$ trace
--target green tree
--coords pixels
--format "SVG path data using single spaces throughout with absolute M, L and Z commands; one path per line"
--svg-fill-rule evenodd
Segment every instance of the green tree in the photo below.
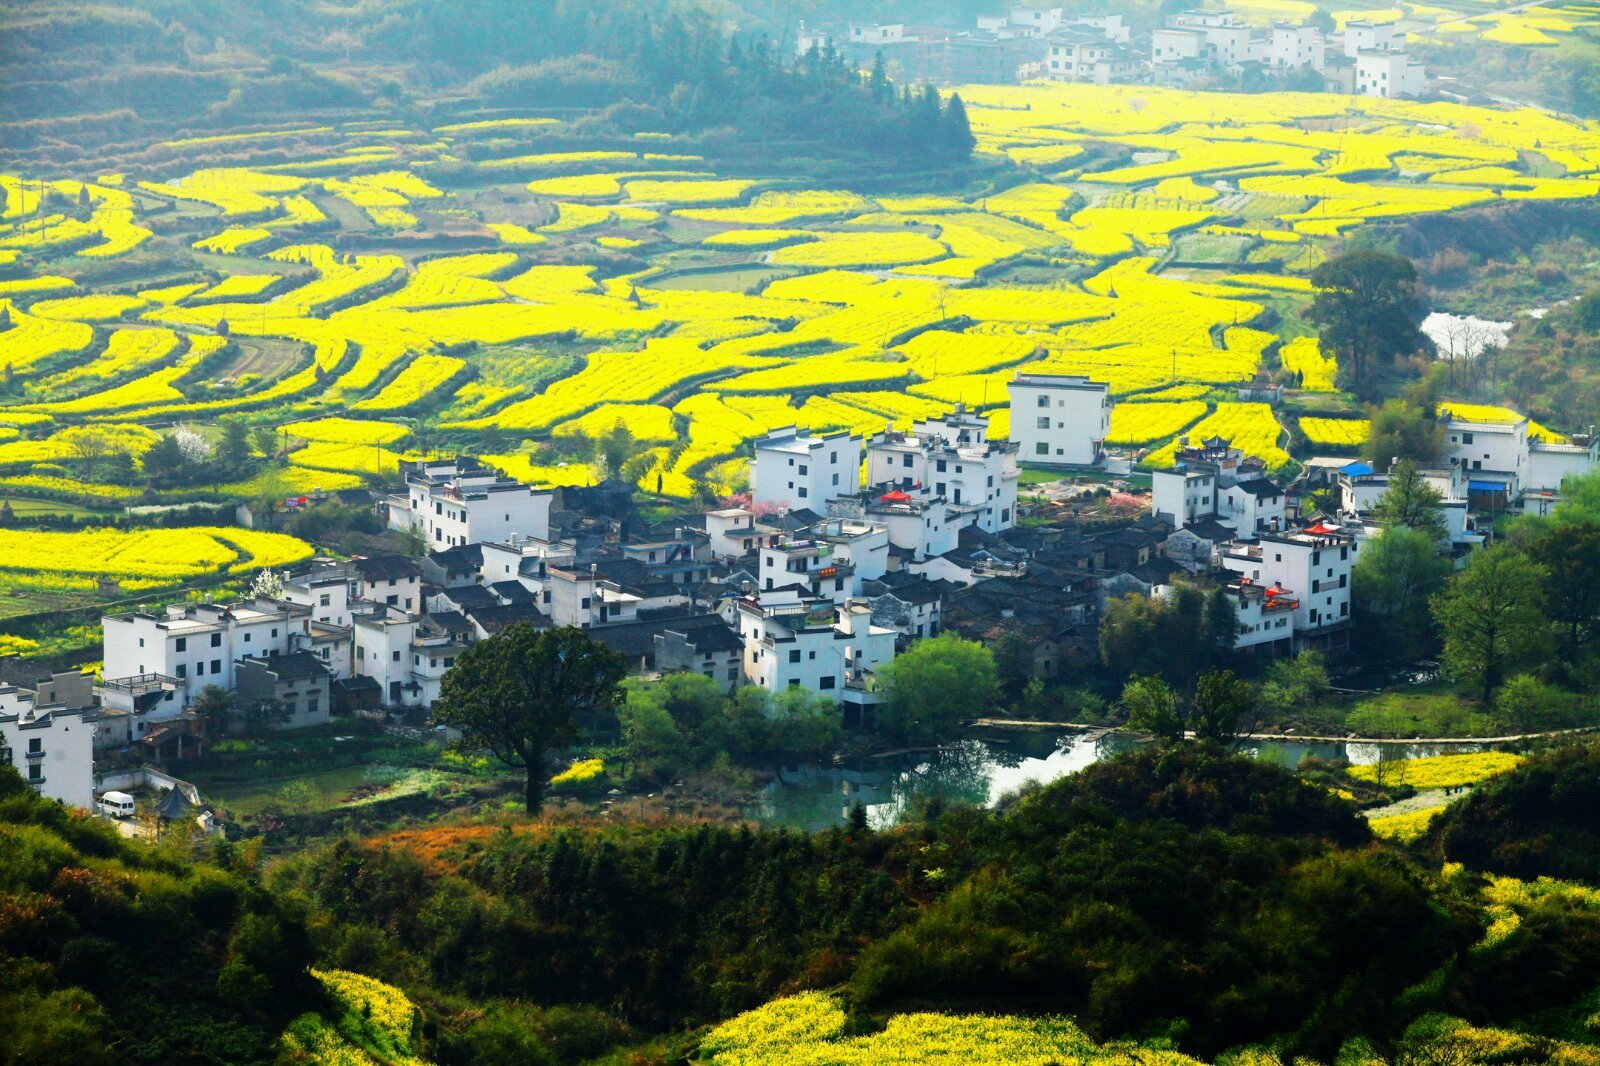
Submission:
M 1506 729 L 1517 732 L 1535 732 L 1549 727 L 1555 716 L 1551 712 L 1560 701 L 1557 694 L 1536 678 L 1527 674 L 1519 674 L 1507 680 L 1498 693 L 1495 706 L 1497 714 Z
M 648 687 L 630 688 L 618 710 L 624 750 L 630 763 L 632 776 L 658 781 L 672 780 L 688 762 L 689 746 L 684 734 L 662 702 L 660 693 Z
M 189 707 L 193 712 L 206 720 L 208 730 L 224 733 L 232 724 L 237 712 L 237 703 L 236 694 L 231 690 L 215 684 L 208 684 L 201 689 Z
M 969 157 L 976 146 L 976 140 L 971 130 L 970 123 L 964 103 L 958 93 L 953 93 L 945 105 L 942 124 L 943 130 L 942 144 L 945 152 L 952 157 L 958 159 L 965 159 Z
M 1198 677 L 1188 721 L 1197 741 L 1230 745 L 1246 728 L 1246 718 L 1252 715 L 1256 705 L 1255 694 L 1248 683 L 1236 677 L 1231 669 L 1210 670 Z
M 217 449 L 217 458 L 224 467 L 231 470 L 237 470 L 249 464 L 252 456 L 250 427 L 240 419 L 228 419 L 221 422 L 222 436 Z
M 1474 553 L 1465 570 L 1432 598 L 1433 613 L 1444 640 L 1444 666 L 1450 676 L 1478 684 L 1486 703 L 1503 680 L 1507 670 L 1529 661 L 1551 628 L 1541 610 L 1547 570 L 1513 545 L 1501 543 Z
M 1015 631 L 1007 631 L 989 643 L 996 668 L 998 679 L 1009 699 L 1016 700 L 1033 678 L 1034 662 L 1034 651 L 1032 643 Z
M 948 632 L 918 641 L 877 672 L 879 687 L 885 698 L 879 717 L 880 726 L 889 734 L 906 741 L 932 738 L 966 720 L 991 712 L 999 698 L 998 676 L 991 651 L 982 645 Z
M 1396 459 L 1424 463 L 1436 462 L 1442 452 L 1444 437 L 1443 427 L 1432 416 L 1430 407 L 1402 399 L 1390 399 L 1371 411 L 1369 435 L 1362 449 L 1362 456 L 1375 469 L 1387 471 Z
M 1394 658 L 1408 658 L 1425 653 L 1433 642 L 1433 618 L 1429 610 L 1430 599 L 1444 584 L 1452 569 L 1449 559 L 1440 555 L 1437 544 L 1426 534 L 1402 526 L 1383 530 L 1361 547 L 1353 572 L 1352 597 L 1356 613 L 1370 619 L 1370 624 L 1359 628 L 1370 638 L 1370 647 L 1375 651 L 1391 654 Z
M 526 810 L 533 815 L 541 809 L 545 784 L 545 757 L 550 750 L 575 738 L 581 726 L 600 724 L 595 719 L 613 714 L 619 685 L 626 673 L 624 658 L 573 626 L 538 631 L 526 623 L 518 623 L 467 649 L 442 679 L 440 696 L 434 707 L 434 720 L 461 730 L 467 743 L 486 747 L 504 762 L 526 770 Z
M 633 434 L 626 424 L 619 420 L 609 429 L 600 442 L 600 451 L 606 463 L 609 476 L 616 476 L 623 468 L 636 449 L 636 442 Z
M 1417 273 L 1409 259 L 1372 249 L 1358 248 L 1326 261 L 1312 272 L 1311 281 L 1317 292 L 1307 316 L 1320 327 L 1321 349 L 1337 357 L 1341 383 L 1362 397 L 1373 395 L 1378 374 L 1398 357 L 1420 349 L 1424 342 L 1413 316 L 1417 306 Z
M 772 700 L 770 721 L 775 749 L 783 754 L 798 757 L 821 758 L 835 750 L 844 739 L 843 724 L 837 701 L 823 693 L 814 693 L 801 688 L 791 688 L 775 695 Z
M 1134 676 L 1124 687 L 1116 708 L 1124 715 L 1129 728 L 1148 733 L 1167 743 L 1179 743 L 1184 737 L 1185 723 L 1180 696 L 1173 686 L 1158 676 Z
M 255 427 L 252 434 L 255 449 L 269 460 L 277 456 L 280 444 L 276 428 L 269 424 L 263 423 Z
M 1425 534 L 1435 543 L 1446 539 L 1448 532 L 1442 508 L 1444 496 L 1419 472 L 1415 461 L 1404 459 L 1390 469 L 1388 486 L 1375 505 L 1374 516 L 1384 529 L 1405 528 Z
M 1329 680 L 1323 655 L 1316 650 L 1306 650 L 1293 657 L 1275 660 L 1269 667 L 1260 694 L 1261 705 L 1279 715 L 1302 713 L 1319 702 L 1327 692 Z
M 1527 545 L 1530 557 L 1545 568 L 1546 576 L 1543 589 L 1545 609 L 1562 633 L 1562 647 L 1564 662 L 1574 664 L 1581 653 L 1600 633 L 1600 521 L 1581 519 L 1558 520 L 1541 523 Z
M 185 460 L 175 435 L 167 434 L 143 454 L 142 463 L 145 475 L 159 480 L 173 475 L 184 467 Z

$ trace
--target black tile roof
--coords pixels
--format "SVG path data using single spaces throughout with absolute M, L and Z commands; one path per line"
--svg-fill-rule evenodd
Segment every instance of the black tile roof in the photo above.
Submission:
M 509 580 L 492 583 L 489 587 L 490 591 L 506 603 L 517 604 L 527 603 L 531 604 L 537 601 L 535 593 L 519 581 Z
M 370 581 L 420 577 L 420 566 L 416 559 L 396 554 L 386 554 L 352 559 L 352 565 L 363 578 Z
M 330 671 L 326 663 L 318 657 L 308 652 L 291 653 L 261 657 L 247 656 L 241 661 L 258 664 L 270 671 L 281 681 L 305 680 L 329 676 Z
M 1254 478 L 1245 481 L 1239 482 L 1236 487 L 1258 498 L 1273 497 L 1284 495 L 1284 489 L 1266 478 Z
M 503 605 L 495 604 L 473 607 L 466 610 L 466 616 L 486 632 L 491 635 L 520 622 L 528 622 L 536 628 L 544 628 L 549 621 L 530 604 L 517 604 Z

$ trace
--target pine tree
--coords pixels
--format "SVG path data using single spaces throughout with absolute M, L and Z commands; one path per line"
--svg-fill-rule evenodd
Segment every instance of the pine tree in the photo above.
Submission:
M 954 158 L 963 159 L 969 158 L 976 145 L 976 140 L 972 133 L 967 113 L 963 102 L 958 94 L 952 94 L 944 109 L 943 118 L 944 146 L 947 153 Z

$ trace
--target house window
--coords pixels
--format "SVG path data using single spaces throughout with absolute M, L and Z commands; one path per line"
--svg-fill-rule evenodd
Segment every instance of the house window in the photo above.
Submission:
M 320 700 L 317 696 L 311 696 L 307 698 L 306 709 L 307 715 L 314 715 L 319 712 Z
M 243 636 L 243 641 L 247 643 L 251 642 L 252 638 L 252 634 L 247 632 Z
M 1041 455 L 1049 455 L 1049 447 L 1047 442 L 1041 442 L 1036 443 L 1036 454 Z
M 1047 408 L 1050 402 L 1048 395 L 1041 395 L 1037 397 L 1036 407 Z
M 936 468 L 937 472 L 946 472 L 947 468 L 947 462 L 944 460 L 938 460 L 936 463 Z
M 830 690 L 835 688 L 836 679 L 832 676 L 825 676 L 820 679 L 819 684 L 819 689 Z
M 727 680 L 734 681 L 738 679 L 739 673 L 739 669 L 736 665 L 727 669 Z
M 401 653 L 397 650 L 392 652 L 392 662 L 401 662 Z
M 32 755 L 43 754 L 42 742 L 42 738 L 29 738 L 29 742 L 28 753 Z
M 213 675 L 220 674 L 220 659 L 213 659 L 210 666 L 211 672 Z
M 358 646 L 356 648 L 356 657 L 358 661 L 364 661 L 365 656 L 364 651 L 364 646 Z
M 789 650 L 789 663 L 798 663 L 801 661 L 800 650 Z
M 908 454 L 902 455 L 902 466 L 910 468 L 913 464 L 912 456 Z
M 792 688 L 796 688 L 800 686 L 800 681 L 797 677 L 789 680 L 788 687 Z
M 278 629 L 275 627 L 271 629 L 271 635 L 274 639 L 278 636 Z
M 326 593 L 320 595 L 319 601 L 321 607 L 329 607 L 331 603 L 330 595 Z
M 186 664 L 177 664 L 175 672 L 177 677 L 181 679 L 187 677 L 187 668 Z
M 186 638 L 180 638 L 176 638 L 175 645 L 175 650 L 178 652 L 182 652 L 186 651 Z M 142 638 L 139 644 L 143 645 Z
M 808 468 L 806 464 L 801 464 L 798 468 L 798 475 L 804 476 L 808 474 Z
M 1463 433 L 1462 436 L 1461 443 L 1466 444 L 1472 444 L 1474 440 L 1473 433 Z

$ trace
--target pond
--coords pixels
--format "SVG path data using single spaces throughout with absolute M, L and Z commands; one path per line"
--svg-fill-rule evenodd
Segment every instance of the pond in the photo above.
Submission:
M 851 759 L 832 764 L 792 764 L 778 769 L 777 779 L 759 794 L 748 814 L 760 823 L 814 830 L 845 823 L 851 807 L 860 802 L 874 827 L 893 826 L 913 803 L 935 797 L 951 802 L 993 806 L 1028 782 L 1049 783 L 1141 743 L 1133 738 L 1116 732 L 1059 733 L 1041 730 L 985 731 L 936 750 Z M 1377 761 L 1380 745 L 1368 742 L 1304 742 L 1273 741 L 1241 745 L 1242 752 L 1292 768 L 1308 755 L 1366 765 Z M 1485 744 L 1418 741 L 1399 746 L 1404 757 L 1413 758 L 1483 749 Z

